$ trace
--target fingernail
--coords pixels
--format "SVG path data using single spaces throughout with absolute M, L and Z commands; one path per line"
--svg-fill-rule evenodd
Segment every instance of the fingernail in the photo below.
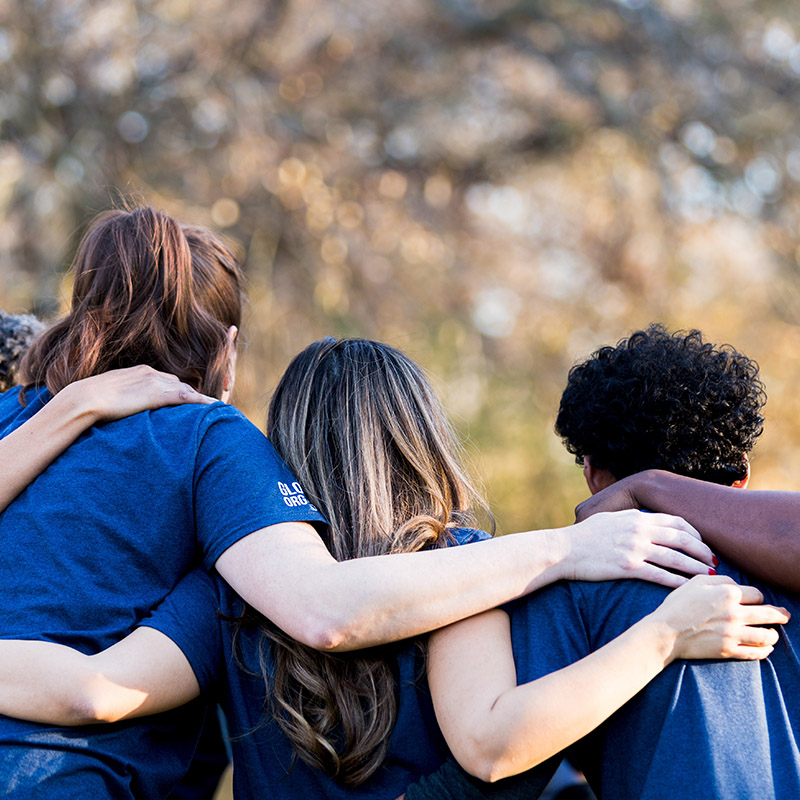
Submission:
M 716 569 L 711 568 L 708 570 L 708 574 L 711 575 L 716 575 L 717 573 Z
M 712 556 L 712 562 L 715 568 L 716 567 L 720 564 L 719 560 L 716 556 Z

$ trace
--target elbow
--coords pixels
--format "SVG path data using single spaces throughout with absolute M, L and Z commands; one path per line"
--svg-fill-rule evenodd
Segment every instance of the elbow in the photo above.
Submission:
M 63 698 L 54 714 L 53 723 L 69 727 L 86 725 L 110 721 L 115 721 L 107 718 L 99 698 L 91 689 L 88 685 L 79 687 L 77 691 L 71 691 L 69 697 Z
M 328 617 L 321 617 L 313 618 L 309 617 L 305 620 L 301 630 L 289 632 L 294 638 L 313 649 L 325 652 L 330 652 L 350 650 L 363 646 L 358 640 L 353 624 Z
M 472 776 L 486 783 L 493 783 L 514 774 L 507 770 L 501 760 L 495 758 L 478 756 L 473 758 L 457 758 L 460 765 Z
M 394 635 L 394 622 L 392 613 L 374 607 L 361 597 L 354 600 L 336 601 L 320 601 L 316 599 L 305 606 L 300 613 L 295 615 L 293 620 L 288 620 L 284 630 L 296 640 L 314 649 L 325 652 L 341 652 L 367 648 L 400 638 Z
M 91 673 L 86 675 L 63 705 L 62 712 L 64 718 L 61 724 L 68 726 L 74 726 L 116 722 L 134 714 L 147 697 L 146 693 L 139 690 L 119 687 L 100 673 Z
M 334 652 L 348 649 L 347 644 L 349 638 L 345 632 L 338 628 L 332 627 L 325 627 L 309 631 L 307 635 L 300 639 L 303 643 L 316 650 L 324 652 Z
M 461 739 L 458 745 L 451 748 L 453 755 L 462 768 L 472 776 L 486 783 L 493 783 L 519 774 L 539 765 L 557 752 L 548 747 L 537 747 L 535 743 L 527 742 L 515 742 L 513 738 L 505 736 L 503 731 L 485 726 L 481 734 L 472 734 Z
M 475 778 L 487 783 L 492 783 L 515 774 L 505 753 L 499 750 L 488 737 L 471 737 L 470 741 L 461 743 L 459 747 L 453 749 L 453 755 L 464 770 Z
M 62 709 L 63 718 L 59 723 L 65 726 L 79 726 L 116 721 L 113 719 L 107 718 L 99 704 L 95 702 L 94 698 L 89 694 L 72 698 Z

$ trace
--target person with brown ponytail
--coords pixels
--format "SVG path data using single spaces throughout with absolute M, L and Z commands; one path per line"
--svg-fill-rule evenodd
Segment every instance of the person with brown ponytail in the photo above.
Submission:
M 677 520 L 659 515 L 594 517 L 607 527 L 591 534 L 591 556 L 580 557 L 584 531 L 574 528 L 491 539 L 476 527 L 485 505 L 460 465 L 458 445 L 439 403 L 420 368 L 394 348 L 372 341 L 325 339 L 306 348 L 288 367 L 270 404 L 268 434 L 301 483 L 284 484 L 287 506 L 297 502 L 301 484 L 327 521 L 320 540 L 336 568 L 366 568 L 340 591 L 374 599 L 372 626 L 357 627 L 357 638 L 372 647 L 358 652 L 322 652 L 295 636 L 279 614 L 244 601 L 222 578 L 199 570 L 191 573 L 131 635 L 103 652 L 90 656 L 50 642 L 0 641 L 0 711 L 59 726 L 128 719 L 178 706 L 205 691 L 220 697 L 231 727 L 234 756 L 234 790 L 237 798 L 396 798 L 418 777 L 437 768 L 447 755 L 425 684 L 423 644 L 407 621 L 408 611 L 464 617 L 476 607 L 473 592 L 493 582 L 503 550 L 536 535 L 543 566 L 528 581 L 540 585 L 565 576 L 598 579 L 637 572 L 616 562 L 618 530 L 633 522 L 650 524 L 653 538 L 677 534 Z M 673 593 L 644 625 L 612 646 L 624 666 L 627 654 L 670 651 L 672 657 L 718 657 L 731 640 L 750 635 L 753 623 L 782 621 L 779 609 L 743 604 L 728 625 L 719 625 L 718 604 L 727 587 L 690 582 Z M 286 602 L 307 609 L 301 599 L 317 591 L 321 602 L 337 603 L 334 595 L 321 592 L 313 559 L 296 553 L 270 566 L 268 556 L 252 570 L 283 587 Z M 600 686 L 609 677 L 593 654 L 579 668 Z M 464 581 L 452 592 L 452 573 L 467 575 L 472 558 L 482 562 L 474 577 L 477 588 Z M 642 659 L 630 658 L 630 685 L 643 680 Z M 676 566 L 694 566 L 688 557 L 674 553 Z M 519 594 L 510 571 L 506 590 Z M 287 588 L 280 575 L 287 572 L 296 583 Z M 576 739 L 586 732 L 580 723 L 570 734 Z M 687 580 L 672 573 L 669 579 L 675 586 Z M 753 647 L 747 657 L 766 654 Z M 759 602 L 752 592 L 743 602 Z
M 307 506 L 286 507 L 278 484 L 295 480 L 261 433 L 233 408 L 215 400 L 229 396 L 234 373 L 236 333 L 241 317 L 242 273 L 230 250 L 207 230 L 186 226 L 149 207 L 104 212 L 89 227 L 75 254 L 73 295 L 69 313 L 32 343 L 19 366 L 24 383 L 0 395 L 0 430 L 4 435 L 0 486 L 8 499 L 19 494 L 0 516 L 0 539 L 4 556 L 0 564 L 0 636 L 68 644 L 89 655 L 123 639 L 202 559 L 211 566 L 222 552 L 252 531 L 322 518 Z M 198 702 L 155 718 L 98 729 L 61 729 L 0 717 L 0 785 L 3 797 L 36 798 L 165 797 L 185 771 L 194 750 L 206 705 Z M 58 437 L 73 434 L 98 421 L 20 493 L 19 489 L 62 449 Z M 84 389 L 98 402 L 114 399 L 114 409 L 89 414 L 77 400 Z M 37 437 L 36 430 L 49 419 L 53 437 Z M 109 370 L 119 370 L 109 382 L 97 382 Z

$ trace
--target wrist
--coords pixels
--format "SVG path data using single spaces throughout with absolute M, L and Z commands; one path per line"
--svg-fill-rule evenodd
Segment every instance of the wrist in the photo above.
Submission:
M 574 580 L 578 578 L 577 569 L 576 544 L 575 540 L 577 525 L 546 531 L 548 538 L 548 551 L 551 556 L 551 572 L 554 580 Z
M 83 426 L 87 427 L 94 424 L 104 418 L 101 411 L 91 394 L 83 390 L 77 382 L 69 384 L 56 394 L 50 403 L 54 408 L 58 408 L 59 414 L 64 421 L 71 423 L 79 423 Z
M 679 649 L 679 641 L 680 637 L 678 629 L 666 619 L 661 607 L 641 620 L 639 624 L 644 627 L 650 640 L 653 651 L 661 664 L 665 667 L 680 656 Z
M 670 478 L 670 474 L 659 470 L 651 469 L 629 476 L 630 483 L 629 491 L 638 507 L 658 511 L 658 497 L 665 489 L 665 476 Z
M 512 555 L 516 569 L 527 581 L 523 594 L 562 579 L 569 579 L 570 544 L 568 536 L 564 533 L 570 529 L 547 529 L 535 531 L 526 531 L 501 537 L 510 543 L 516 542 L 516 549 Z

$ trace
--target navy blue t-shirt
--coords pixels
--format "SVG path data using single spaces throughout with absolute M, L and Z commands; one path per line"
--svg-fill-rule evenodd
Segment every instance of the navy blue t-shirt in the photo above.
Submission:
M 0 613 L 2 637 L 52 641 L 74 647 L 87 654 L 96 653 L 124 637 L 199 563 L 210 569 L 226 548 L 253 531 L 284 521 L 321 521 L 266 438 L 234 408 L 219 403 L 160 409 L 92 427 L 22 492 L 0 516 Z M 0 716 L 0 783 L 5 797 L 26 798 L 164 797 L 184 772 L 195 745 L 205 706 L 199 701 L 163 715 L 101 727 L 54 728 Z M 46 391 L 28 392 L 29 404 L 22 408 L 16 388 L 0 396 L 0 436 L 6 435 L 35 413 L 50 396 Z
M 680 661 L 672 663 L 635 697 L 569 751 L 599 796 L 616 800 L 699 800 L 707 798 L 718 800 L 797 800 L 800 790 L 800 599 L 759 583 L 731 566 L 721 563 L 717 573 L 731 576 L 737 583 L 758 586 L 768 603 L 786 607 L 793 615 L 788 625 L 778 627 L 780 639 L 771 655 L 763 661 Z M 651 583 L 631 580 L 604 582 L 559 582 L 510 605 L 513 646 L 519 684 L 533 680 L 573 663 L 604 645 L 661 605 L 669 590 Z
M 296 800 L 300 798 L 325 798 L 329 800 L 395 800 L 415 778 L 438 769 L 449 752 L 437 725 L 426 681 L 424 660 L 420 647 L 413 641 L 397 643 L 393 661 L 398 702 L 398 716 L 391 737 L 387 758 L 379 770 L 368 782 L 357 788 L 345 788 L 322 772 L 295 758 L 292 746 L 266 709 L 266 689 L 259 663 L 258 632 L 256 627 L 243 631 L 234 653 L 231 635 L 233 625 L 224 618 L 239 617 L 244 604 L 224 582 L 198 571 L 188 576 L 144 624 L 162 631 L 178 644 L 191 664 L 203 691 L 217 690 L 230 727 L 234 769 L 234 792 L 237 800 Z M 468 544 L 490 537 L 482 531 L 460 529 L 453 531 L 456 544 Z

